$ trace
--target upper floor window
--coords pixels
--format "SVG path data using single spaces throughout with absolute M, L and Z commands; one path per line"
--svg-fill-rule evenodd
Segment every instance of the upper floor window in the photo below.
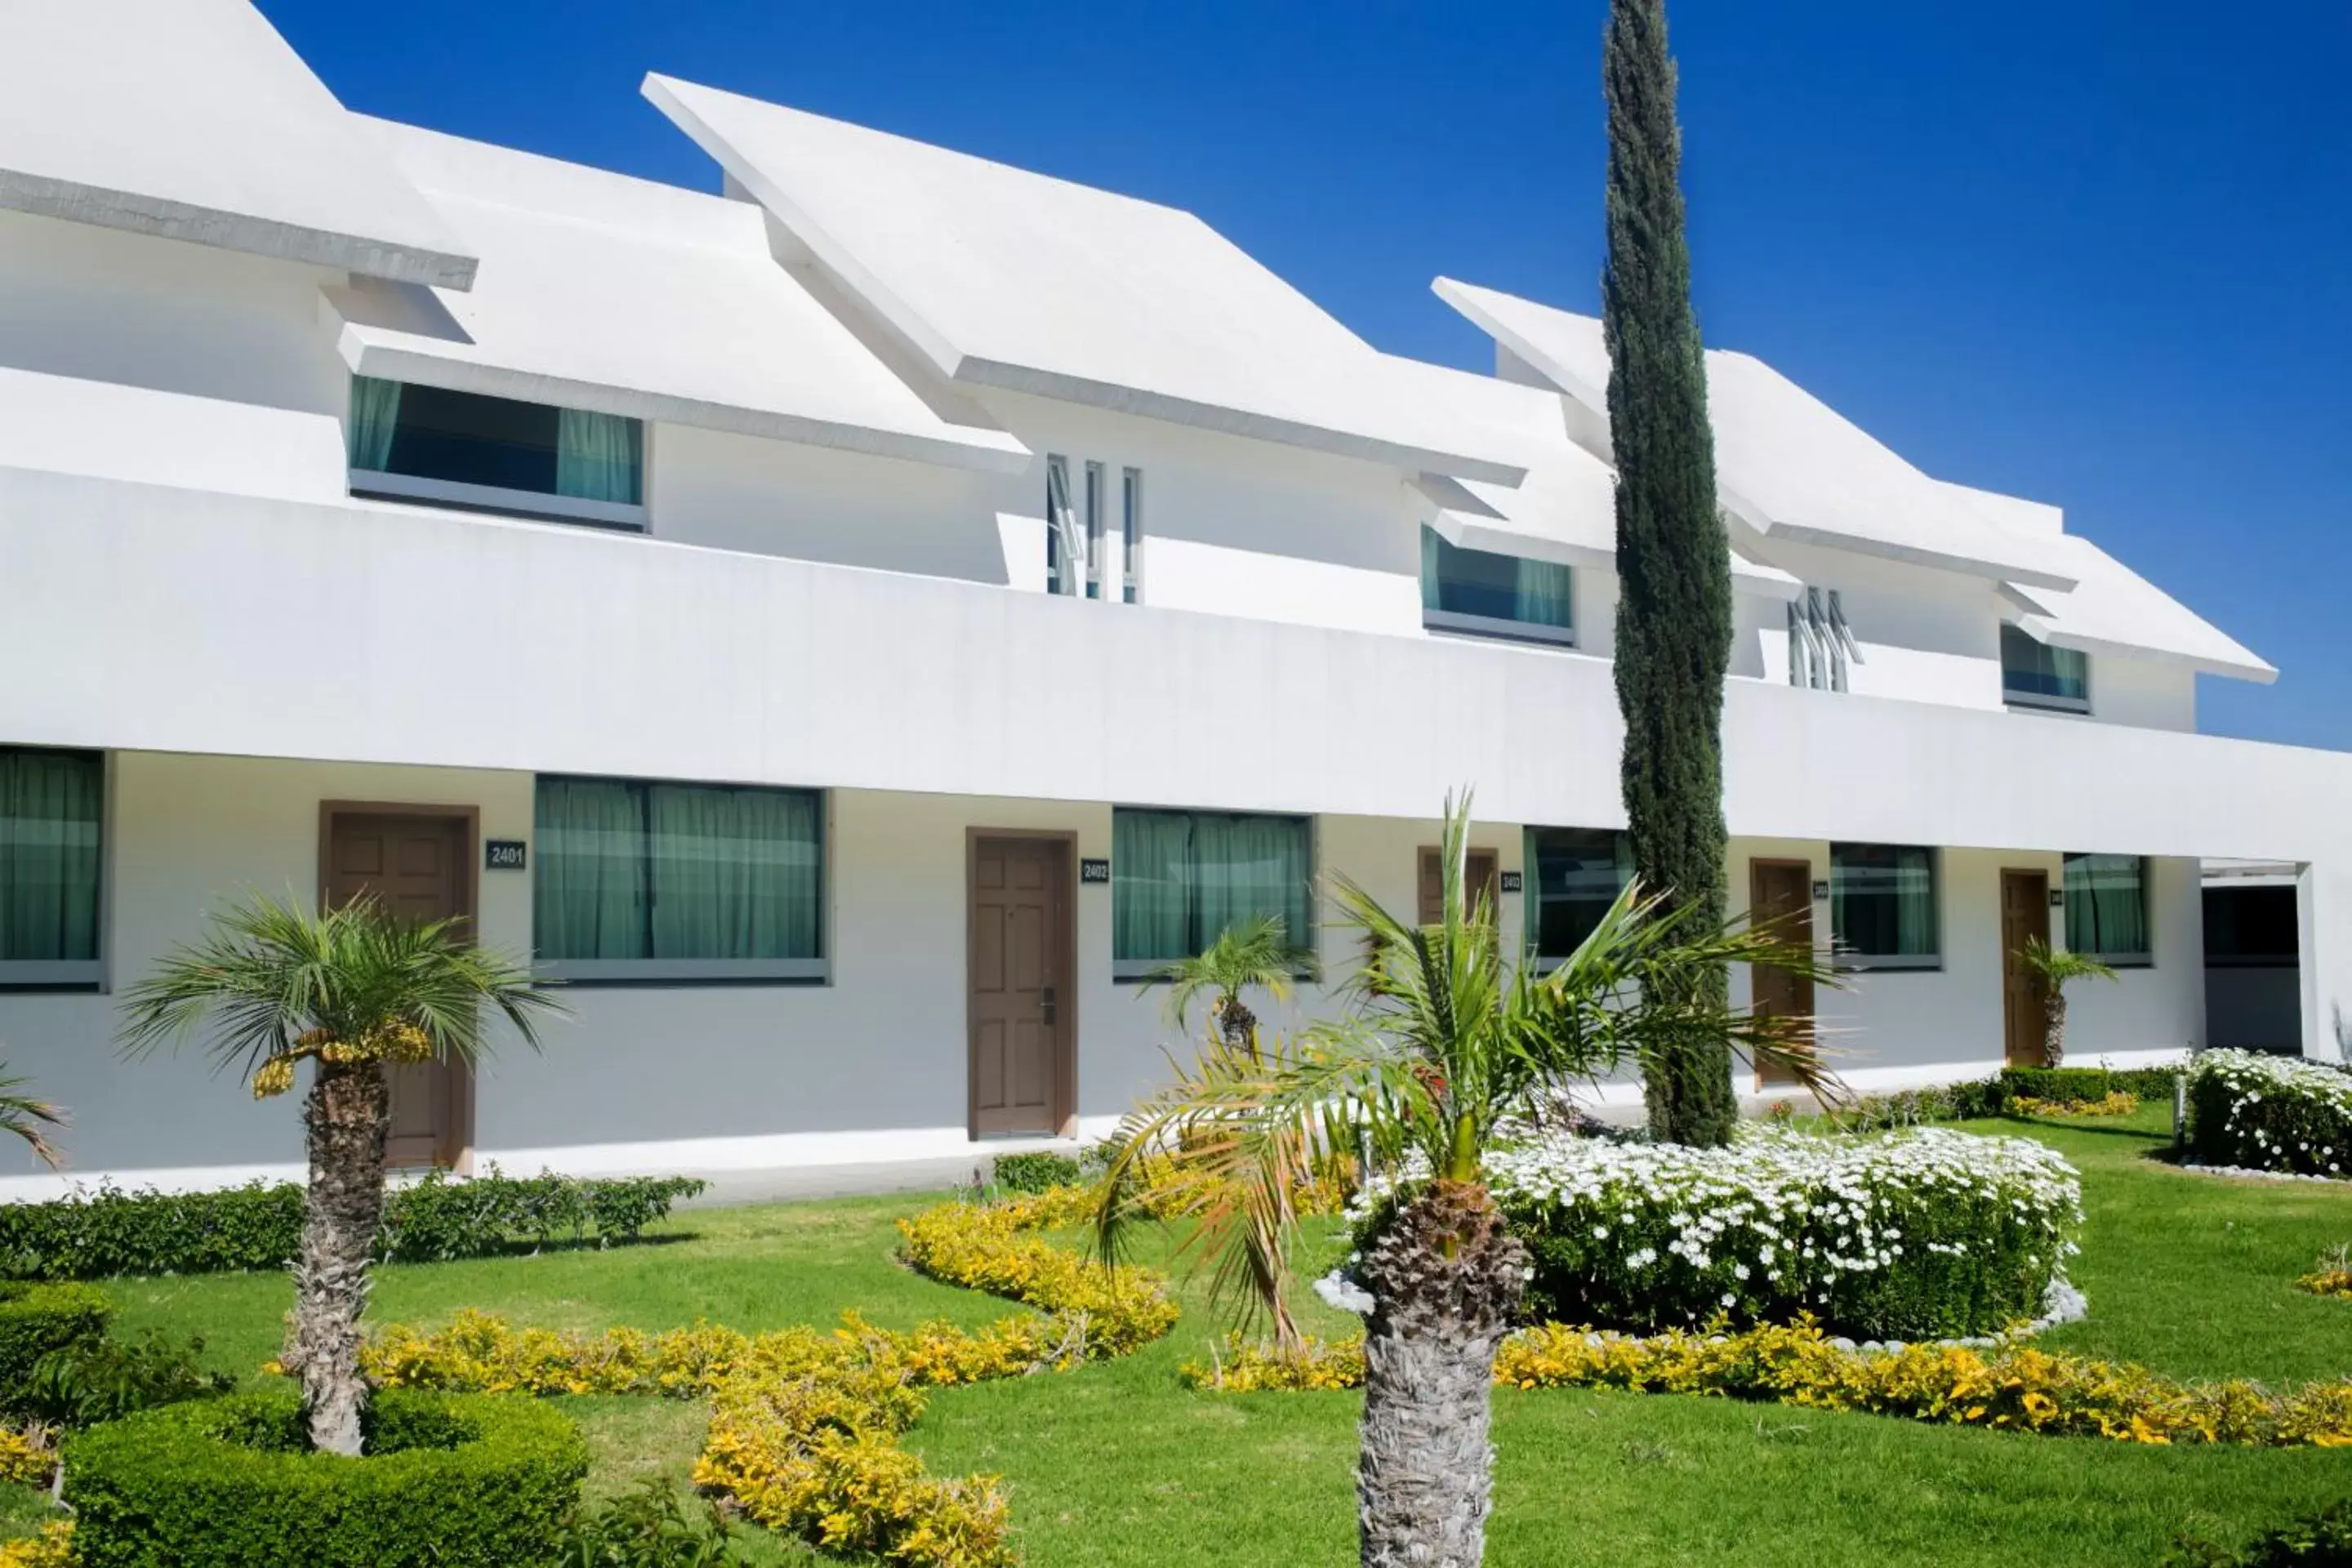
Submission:
M 352 491 L 632 528 L 643 528 L 643 425 L 634 418 L 354 375 L 347 441 Z
M 1270 916 L 1281 919 L 1288 943 L 1300 949 L 1313 946 L 1313 872 L 1311 821 L 1305 817 L 1127 808 L 1114 810 L 1113 869 L 1114 975 L 1139 979 L 1170 962 L 1199 954 L 1227 928 Z
M 2144 966 L 2153 962 L 2146 890 L 2146 861 L 2139 857 L 2094 854 L 2067 854 L 2063 859 L 2064 913 L 2067 948 L 2112 965 Z
M 2000 629 L 2004 701 L 2010 705 L 2087 713 L 2089 710 L 2087 656 L 2077 650 L 2053 647 L 2035 639 L 2016 625 L 2004 622 Z
M 1567 565 L 1464 548 L 1448 542 L 1431 526 L 1422 526 L 1422 589 L 1424 627 L 1567 645 L 1574 643 L 1570 569 Z
M 1831 847 L 1832 919 L 1835 960 L 1841 966 L 1869 969 L 1934 968 L 1941 963 L 1937 855 L 1930 847 L 1834 843 Z
M 1788 605 L 1789 681 L 1794 687 L 1843 692 L 1850 689 L 1850 666 L 1864 662 L 1858 644 L 1847 625 L 1839 591 L 1809 587 Z
M 823 979 L 823 796 L 815 791 L 543 775 L 537 783 L 537 851 L 533 891 L 535 953 L 545 973 L 574 982 L 803 980 Z
M 1538 960 L 1555 963 L 1570 956 L 1597 926 L 1633 874 L 1629 837 L 1623 831 L 1531 827 L 1525 834 L 1527 942 Z
M 100 980 L 100 922 L 104 757 L 89 752 L 0 747 L 0 985 L 88 986 Z
M 1139 602 L 1144 522 L 1143 518 L 1143 473 L 1139 468 L 1129 467 L 1123 470 L 1122 495 L 1122 602 L 1132 605 Z

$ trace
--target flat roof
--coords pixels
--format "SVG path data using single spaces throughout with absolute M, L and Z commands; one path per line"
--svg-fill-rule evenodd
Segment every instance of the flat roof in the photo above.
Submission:
M 1761 535 L 1888 558 L 1980 577 L 2063 588 L 2074 581 L 2039 539 L 2014 533 L 1923 472 L 1769 365 L 1748 354 L 1709 349 L 1705 354 L 1720 497 L 1727 510 Z M 1433 286 L 1439 296 L 1569 395 L 1605 417 L 1609 362 L 1600 320 L 1442 278 Z
M 345 360 L 359 374 L 960 467 L 1019 472 L 1032 460 L 1025 446 L 972 407 L 944 409 L 922 398 L 773 256 L 759 206 L 383 121 L 367 120 L 370 135 L 483 259 L 475 288 L 463 295 L 381 283 L 327 291 Z
M 1401 467 L 1516 483 L 1522 473 L 1443 412 L 1419 405 L 1369 344 L 1192 214 L 660 75 L 646 77 L 645 95 L 756 197 L 826 271 L 944 375 L 965 384 L 1013 390 Z
M 333 96 L 247 0 L 22 0 L 7 6 L 0 63 L 0 207 L 347 270 L 363 276 L 462 289 L 470 286 L 477 259 L 355 126 Z

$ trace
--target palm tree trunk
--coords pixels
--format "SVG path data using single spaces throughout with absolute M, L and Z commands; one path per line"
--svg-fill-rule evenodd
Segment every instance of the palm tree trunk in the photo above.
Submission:
M 2045 1065 L 2053 1069 L 2063 1065 L 2066 1017 L 2066 1001 L 2062 985 L 2053 983 L 2046 984 L 2043 1007 L 2045 1021 Z
M 388 1116 L 388 1091 L 383 1068 L 374 1060 L 336 1065 L 320 1059 L 304 1107 L 310 1171 L 300 1249 L 295 1267 L 296 1305 L 284 1363 L 301 1379 L 303 1411 L 311 1447 L 317 1450 L 355 1457 L 361 1454 L 368 1388 L 360 1372 L 361 1321 L 369 1289 L 369 1268 L 384 1198 L 383 1160 Z
M 1525 1289 L 1526 1253 L 1506 1229 L 1485 1188 L 1472 1184 L 1437 1182 L 1403 1209 L 1372 1248 L 1362 1270 L 1375 1302 L 1366 1326 L 1366 1389 L 1359 1475 L 1360 1563 L 1365 1568 L 1475 1568 L 1483 1559 L 1485 1524 L 1490 1507 L 1493 1451 L 1489 1435 L 1493 1361 Z

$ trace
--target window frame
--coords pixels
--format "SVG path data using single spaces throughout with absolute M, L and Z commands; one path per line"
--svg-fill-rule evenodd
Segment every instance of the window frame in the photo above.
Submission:
M 1542 887 L 1540 858 L 1537 848 L 1537 835 L 1547 833 L 1575 833 L 1608 837 L 1613 862 L 1622 857 L 1631 872 L 1630 830 L 1555 826 L 1551 825 L 1524 825 L 1522 828 L 1522 883 L 1521 893 L 1522 948 L 1540 973 L 1548 973 L 1573 955 L 1573 952 L 1548 953 L 1538 951 L 1542 931 Z M 1626 882 L 1620 881 L 1611 900 L 1622 894 Z
M 816 882 L 817 955 L 811 958 L 728 959 L 634 958 L 621 959 L 543 959 L 538 954 L 537 879 L 546 863 L 543 848 L 531 861 L 533 910 L 530 967 L 533 978 L 588 988 L 614 988 L 631 986 L 823 985 L 831 984 L 831 941 L 835 926 L 833 851 L 835 831 L 832 792 L 799 785 L 591 773 L 549 773 L 533 774 L 533 841 L 541 839 L 536 795 L 541 781 L 575 779 L 627 785 L 642 791 L 656 785 L 717 789 L 747 789 L 808 795 L 816 800 L 818 826 Z
M 2000 654 L 2001 694 L 2004 707 L 2045 712 L 2086 716 L 2093 714 L 2095 691 L 2090 654 L 2078 649 L 2059 649 L 2055 645 L 2041 644 L 2013 621 L 2002 621 L 2000 633 L 2002 647 Z M 2021 639 L 2059 651 L 2075 653 L 2083 659 L 2083 698 L 2075 698 L 2019 690 L 2010 686 L 2011 663 L 2007 650 L 2011 632 Z
M 2072 932 L 2067 932 L 2069 950 L 2116 970 L 2141 970 L 2156 968 L 2154 915 L 2150 897 L 2152 863 L 2150 857 L 2106 855 L 2100 858 L 2135 860 L 2138 868 L 2137 889 L 2140 906 L 2140 923 L 2147 933 L 2147 946 L 2145 952 L 2118 953 L 2074 949 L 2072 945 Z M 2062 925 L 2071 923 L 2074 908 L 2074 895 L 2066 886 L 2067 864 L 2078 858 L 2093 858 L 2092 852 L 2063 852 L 2061 858 L 2059 885 L 2064 902 Z
M 1139 467 L 1129 466 L 1122 469 L 1122 602 L 1130 605 L 1141 603 L 1141 570 L 1144 531 L 1143 502 L 1144 472 Z
M 1420 592 L 1424 600 L 1421 613 L 1423 630 L 1493 640 L 1514 641 L 1538 646 L 1572 648 L 1578 646 L 1574 600 L 1577 574 L 1575 567 L 1562 562 L 1538 562 L 1541 564 L 1557 565 L 1569 574 L 1569 610 L 1570 624 L 1566 626 L 1443 608 L 1424 603 L 1432 589 L 1425 581 L 1420 584 Z M 1536 558 L 1455 544 L 1425 521 L 1421 530 L 1436 538 L 1443 548 L 1462 553 L 1516 563 Z
M 1942 872 L 1941 847 L 1856 841 L 1833 841 L 1829 845 L 1831 967 L 1841 973 L 1909 973 L 1939 972 L 1945 968 L 1948 923 L 1944 911 L 1945 880 Z M 1895 954 L 1864 953 L 1850 948 L 1837 928 L 1839 851 L 1850 849 L 1909 849 L 1924 851 L 1927 858 L 1931 903 L 1935 923 L 1935 952 L 1925 954 Z
M 1308 930 L 1303 939 L 1293 937 L 1291 945 L 1319 955 L 1321 922 L 1318 919 L 1318 900 L 1315 893 L 1321 855 L 1319 815 L 1286 812 L 1231 810 L 1128 803 L 1113 806 L 1112 937 L 1111 977 L 1116 984 L 1149 983 L 1171 964 L 1195 955 L 1181 954 L 1147 959 L 1120 959 L 1117 954 L 1118 900 L 1119 885 L 1119 864 L 1116 854 L 1118 813 L 1129 811 L 1192 817 L 1257 818 L 1282 820 L 1304 825 L 1307 841 Z M 1305 981 L 1314 971 L 1303 965 L 1293 977 Z
M 65 747 L 0 743 L 0 752 L 36 752 L 79 756 L 95 761 L 99 777 L 98 847 L 92 900 L 95 954 L 89 959 L 0 960 L 0 993 L 98 993 L 105 991 L 110 921 L 110 876 L 113 844 L 111 812 L 115 795 L 112 752 L 83 747 Z
M 1084 463 L 1082 527 L 1087 548 L 1084 596 L 1090 600 L 1102 600 L 1105 587 L 1103 563 L 1108 503 L 1106 467 L 1100 460 L 1088 459 Z
M 652 422 L 636 416 L 621 416 L 635 425 L 637 434 L 639 501 L 620 502 L 362 468 L 346 461 L 347 493 L 353 498 L 425 503 L 457 510 L 583 524 L 620 531 L 648 532 L 651 513 L 645 499 L 651 479 Z M 562 411 L 567 405 L 486 393 L 469 395 Z M 347 404 L 342 422 L 348 454 L 352 414 Z M 392 377 L 378 377 L 404 387 L 432 385 Z

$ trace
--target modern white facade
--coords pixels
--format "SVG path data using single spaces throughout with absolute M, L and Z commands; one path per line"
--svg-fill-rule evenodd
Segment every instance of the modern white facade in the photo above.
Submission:
M 717 163 L 718 195 L 677 189 L 348 114 L 242 0 L 95 0 L 72 7 L 8 6 L 0 78 L 0 1056 L 73 1114 L 74 1174 L 177 1184 L 296 1171 L 297 1121 L 190 1056 L 129 1064 L 112 1050 L 120 991 L 244 891 L 336 898 L 362 886 L 452 909 L 569 984 L 546 1050 L 404 1089 L 403 1157 L 593 1171 L 934 1165 L 1101 1124 L 1151 1082 L 1174 1036 L 1133 974 L 1234 914 L 1286 913 L 1344 971 L 1347 938 L 1315 922 L 1308 884 L 1339 871 L 1409 907 L 1446 791 L 1471 783 L 1513 940 L 1556 947 L 1613 887 L 1618 794 L 1605 358 L 1593 320 L 1444 279 L 1436 292 L 1496 338 L 1492 377 L 1381 355 L 1192 216 L 656 76 L 645 94 Z M 1881 1087 L 1990 1070 L 2005 1055 L 2004 948 L 2027 927 L 2108 950 L 2123 977 L 2080 997 L 2069 1037 L 2075 1057 L 2154 1061 L 2208 1040 L 2200 860 L 2265 860 L 2297 889 L 2301 1042 L 2318 1055 L 2352 984 L 2352 757 L 2198 735 L 2197 676 L 2271 679 L 2270 667 L 2033 503 L 1930 479 L 1752 357 L 1711 353 L 1709 373 L 1739 610 L 1725 730 L 1732 901 L 1783 897 L 1854 973 L 1814 1003 L 1850 1081 Z

